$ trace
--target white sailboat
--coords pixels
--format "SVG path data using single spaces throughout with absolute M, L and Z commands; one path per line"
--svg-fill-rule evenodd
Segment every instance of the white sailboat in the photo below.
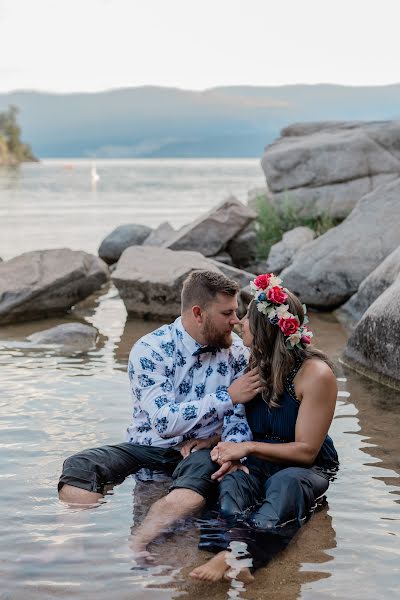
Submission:
M 96 165 L 93 161 L 91 169 L 91 179 L 92 185 L 94 185 L 99 181 L 100 177 L 97 172 Z

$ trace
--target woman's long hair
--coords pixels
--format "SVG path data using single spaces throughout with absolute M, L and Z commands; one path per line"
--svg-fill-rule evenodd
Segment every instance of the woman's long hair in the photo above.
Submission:
M 255 301 L 253 299 L 248 308 L 248 314 L 249 326 L 253 339 L 250 349 L 250 357 L 249 368 L 258 367 L 262 385 L 262 396 L 265 402 L 271 406 L 278 407 L 280 398 L 284 390 L 286 378 L 294 367 L 305 360 L 312 358 L 317 358 L 327 363 L 333 371 L 332 365 L 326 355 L 321 351 L 310 347 L 302 348 L 288 348 L 285 337 L 277 324 L 272 324 L 266 315 L 258 311 Z M 303 306 L 298 297 L 290 291 L 286 290 L 288 297 L 285 303 L 289 305 L 289 311 L 299 318 L 301 325 L 304 320 L 304 313 Z

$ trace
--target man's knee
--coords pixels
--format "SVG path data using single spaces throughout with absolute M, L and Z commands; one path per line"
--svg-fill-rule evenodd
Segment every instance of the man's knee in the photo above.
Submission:
M 102 494 L 97 493 L 88 491 L 88 490 L 73 486 L 68 484 L 63 484 L 59 489 L 59 498 L 60 500 L 69 504 L 80 505 L 87 505 L 96 504 L 103 497 Z
M 191 489 L 181 488 L 175 488 L 168 493 L 164 498 L 165 503 L 169 510 L 176 511 L 177 507 L 181 508 L 179 509 L 185 508 L 189 511 L 194 511 L 199 509 L 203 507 L 205 503 L 205 498 L 199 493 Z

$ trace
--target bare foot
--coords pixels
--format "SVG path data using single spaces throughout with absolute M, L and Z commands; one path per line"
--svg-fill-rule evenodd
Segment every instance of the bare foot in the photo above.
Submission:
M 219 553 L 214 557 L 206 563 L 195 569 L 190 573 L 190 577 L 201 580 L 214 582 L 222 580 L 225 574 L 230 568 L 226 561 L 227 554 L 229 553 L 224 551 Z
M 134 560 L 136 566 L 143 566 L 147 564 L 153 563 L 155 560 L 153 556 L 147 549 L 146 545 L 136 540 L 132 540 L 129 545 L 132 552 L 132 556 Z
M 239 570 L 237 569 L 231 569 L 224 574 L 224 579 L 230 581 L 234 580 L 243 582 L 244 583 L 250 583 L 254 581 L 254 577 L 250 572 L 249 568 L 246 567 Z

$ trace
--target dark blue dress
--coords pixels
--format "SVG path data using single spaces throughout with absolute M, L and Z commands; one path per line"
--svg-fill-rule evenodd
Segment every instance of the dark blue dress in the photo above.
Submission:
M 251 456 L 245 461 L 250 473 L 239 471 L 225 476 L 220 485 L 219 504 L 219 519 L 215 520 L 211 526 L 203 527 L 199 547 L 214 552 L 230 548 L 231 541 L 242 542 L 247 551 L 242 552 L 242 557 L 252 557 L 253 568 L 267 564 L 272 557 L 286 546 L 298 530 L 310 517 L 316 506 L 322 502 L 330 481 L 338 469 L 338 458 L 332 439 L 327 435 L 313 466 L 305 467 L 264 460 Z M 300 362 L 288 376 L 283 394 L 278 407 L 271 407 L 259 395 L 246 405 L 246 416 L 255 441 L 270 443 L 286 443 L 295 441 L 295 429 L 300 403 L 296 396 L 293 381 L 301 365 Z

